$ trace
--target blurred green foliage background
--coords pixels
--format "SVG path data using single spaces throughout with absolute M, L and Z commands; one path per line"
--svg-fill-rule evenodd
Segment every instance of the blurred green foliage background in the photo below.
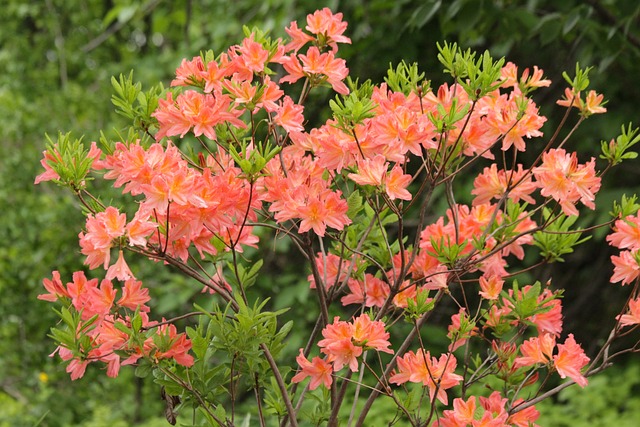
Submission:
M 85 136 L 85 141 L 98 140 L 101 128 L 110 136 L 125 125 L 112 109 L 110 77 L 134 69 L 136 79 L 149 85 L 159 80 L 168 83 L 182 57 L 191 58 L 206 48 L 219 52 L 242 39 L 242 25 L 257 26 L 283 37 L 283 27 L 294 19 L 301 20 L 321 5 L 311 0 L 163 0 L 43 0 L 36 2 L 4 0 L 0 17 L 0 395 L 0 426 L 163 426 L 162 407 L 156 386 L 134 377 L 131 369 L 123 369 L 118 380 L 110 380 L 97 369 L 90 369 L 83 379 L 72 384 L 56 359 L 47 357 L 54 347 L 46 335 L 55 318 L 48 304 L 35 298 L 41 291 L 41 280 L 57 268 L 64 278 L 82 267 L 76 238 L 84 223 L 75 199 L 49 184 L 33 187 L 47 133 L 54 136 L 59 130 Z M 521 67 L 540 66 L 555 84 L 537 100 L 549 120 L 547 130 L 557 123 L 553 102 L 565 88 L 560 72 L 573 69 L 576 61 L 594 67 L 591 84 L 609 100 L 609 114 L 587 122 L 573 141 L 585 155 L 597 155 L 600 140 L 615 137 L 621 125 L 639 121 L 637 103 L 640 98 L 640 4 L 635 0 L 452 0 L 334 0 L 320 4 L 344 13 L 353 43 L 341 52 L 354 76 L 381 82 L 390 63 L 417 61 L 435 85 L 445 79 L 436 60 L 435 42 L 445 40 L 478 50 L 489 49 L 495 58 L 503 55 Z M 607 283 L 612 270 L 601 234 L 568 258 L 567 264 L 544 271 L 578 303 L 566 312 L 565 327 L 593 352 L 613 320 L 610 307 L 620 306 L 621 292 Z M 585 390 L 570 388 L 544 407 L 548 412 L 541 426 L 632 425 L 638 418 L 640 383 L 637 362 L 627 360 L 614 375 L 604 374 Z M 266 254 L 269 266 L 262 281 L 265 289 L 279 289 L 276 306 L 296 305 L 295 314 L 309 320 L 315 311 L 305 304 L 308 286 L 303 276 L 291 266 L 284 247 Z M 196 292 L 183 278 L 141 270 L 141 275 L 152 290 L 158 315 L 179 311 Z M 585 220 L 594 222 L 605 217 L 614 197 L 639 191 L 639 164 L 631 162 L 616 173 L 597 197 L 603 208 Z M 317 108 L 310 120 L 322 121 L 328 112 Z M 296 347 L 303 337 L 294 333 L 291 346 Z

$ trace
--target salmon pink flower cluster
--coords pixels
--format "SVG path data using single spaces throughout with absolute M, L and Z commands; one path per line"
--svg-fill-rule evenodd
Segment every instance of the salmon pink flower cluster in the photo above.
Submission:
M 611 256 L 612 263 L 615 267 L 611 279 L 611 283 L 622 282 L 622 285 L 626 285 L 635 281 L 640 274 L 640 263 L 639 259 L 640 243 L 640 213 L 634 216 L 630 215 L 622 219 L 617 220 L 614 225 L 614 232 L 606 237 L 609 244 L 621 250 L 620 254 Z
M 80 249 L 89 270 L 104 270 L 103 279 L 89 279 L 80 271 L 65 285 L 57 271 L 42 281 L 47 292 L 38 298 L 63 305 L 60 324 L 51 331 L 71 379 L 81 378 L 90 362 L 106 363 L 108 376 L 117 376 L 121 365 L 149 365 L 161 383 L 206 414 L 202 421 L 232 426 L 238 389 L 253 389 L 262 426 L 265 413 L 277 414 L 295 427 L 299 420 L 336 425 L 347 392 L 365 401 L 356 425 L 367 425 L 366 415 L 379 394 L 390 397 L 411 425 L 452 426 L 532 426 L 538 416 L 532 390 L 542 371 L 585 387 L 588 376 L 610 363 L 607 351 L 592 360 L 563 326 L 562 289 L 532 279 L 543 265 L 559 260 L 581 242 L 579 235 L 592 230 L 572 226 L 585 208 L 594 209 L 605 172 L 614 164 L 581 163 L 567 141 L 542 141 L 545 119 L 530 93 L 551 83 L 537 66 L 519 71 L 515 64 L 463 51 L 455 45 L 438 46 L 440 61 L 453 80 L 432 88 L 414 64 L 392 67 L 384 84 L 358 83 L 339 54 L 340 44 L 351 43 L 342 14 L 325 8 L 307 16 L 305 24 L 290 23 L 284 40 L 252 29 L 240 43 L 217 55 L 210 51 L 181 62 L 168 90 L 157 87 L 145 94 L 129 79 L 114 80 L 114 104 L 133 122 L 126 141 L 103 140 L 87 149 L 64 134 L 46 150 L 37 182 L 52 181 L 71 188 L 87 211 L 85 226 L 78 236 Z M 633 287 L 607 344 L 640 322 L 640 214 L 631 202 L 617 208 L 609 243 L 618 249 L 610 282 Z M 152 295 L 133 274 L 145 259 L 170 266 L 196 283 L 197 309 L 168 320 L 151 320 Z M 284 292 L 292 271 L 304 278 L 319 309 L 315 327 L 306 323 L 310 316 L 284 323 L 287 310 L 269 292 Z M 587 90 L 577 77 L 558 105 L 581 110 L 576 127 L 590 115 L 605 112 L 603 96 Z M 305 108 L 319 88 L 334 95 L 329 118 L 317 124 Z M 100 175 L 123 193 L 108 204 L 90 190 L 90 174 Z M 287 238 L 306 262 L 304 270 L 286 256 L 265 256 L 265 251 L 280 250 L 273 239 Z M 296 370 L 284 339 L 292 328 L 307 344 L 297 342 Z M 616 140 L 604 145 L 615 162 L 625 157 L 623 144 Z M 310 395 L 322 409 L 311 415 L 303 400 Z M 475 383 L 487 386 L 476 395 L 468 394 Z M 259 269 L 276 257 L 288 262 Z M 442 328 L 424 328 L 431 319 Z M 157 109 L 139 108 L 142 100 Z
M 552 363 L 554 368 L 559 374 L 563 378 L 569 377 L 582 387 L 587 386 L 587 380 L 580 372 L 583 367 L 589 362 L 589 358 L 585 355 L 584 351 L 575 341 L 572 334 L 569 335 L 563 344 L 558 345 L 558 353 L 553 355 L 556 344 L 555 336 L 548 334 L 543 334 L 537 337 L 534 337 L 524 342 L 520 348 L 521 352 L 523 356 L 515 359 L 514 365 L 518 367 L 536 365 L 534 364 L 548 365 Z
M 334 322 L 326 326 L 322 333 L 324 339 L 318 342 L 321 352 L 327 355 L 327 361 L 332 363 L 334 371 L 340 371 L 344 366 L 348 366 L 351 371 L 358 371 L 358 362 L 357 358 L 362 355 L 363 351 L 370 349 L 387 353 L 394 353 L 388 347 L 391 343 L 388 341 L 389 333 L 385 331 L 385 324 L 380 321 L 372 321 L 368 315 L 364 314 L 354 319 L 353 322 L 340 321 L 338 317 L 334 318 Z
M 389 378 L 390 382 L 396 384 L 403 384 L 407 382 L 422 383 L 428 390 L 431 401 L 438 400 L 447 406 L 448 403 L 448 396 L 446 391 L 460 384 L 464 377 L 455 373 L 457 366 L 457 359 L 451 353 L 443 354 L 438 358 L 431 356 L 429 352 L 424 352 L 421 348 L 416 352 L 410 351 L 398 359 L 398 372 L 393 375 Z
M 434 424 L 434 427 L 479 427 L 483 426 L 502 427 L 509 427 L 513 426 L 522 427 L 537 427 L 536 421 L 540 414 L 533 406 L 509 416 L 508 407 L 508 399 L 502 396 L 497 390 L 488 397 L 478 397 L 472 396 L 465 400 L 461 398 L 453 399 L 453 410 L 445 410 L 442 417 Z M 523 402 L 520 398 L 514 402 L 515 406 Z
M 88 280 L 83 272 L 74 272 L 72 282 L 63 285 L 59 272 L 54 271 L 52 279 L 44 279 L 44 287 L 50 293 L 38 295 L 39 299 L 52 302 L 58 301 L 73 307 L 80 316 L 75 325 L 74 346 L 59 345 L 53 354 L 58 353 L 63 360 L 69 362 L 66 369 L 73 381 L 82 377 L 90 363 L 99 362 L 106 364 L 108 377 L 116 377 L 122 365 L 135 364 L 141 357 L 150 357 L 156 360 L 171 359 L 184 366 L 191 366 L 195 360 L 188 352 L 191 347 L 190 341 L 184 333 L 178 333 L 174 325 L 159 325 L 148 318 L 149 307 L 145 304 L 151 300 L 148 289 L 143 287 L 141 282 L 131 278 L 125 281 L 121 288 L 121 293 L 118 299 L 118 291 L 110 279 L 104 279 L 99 283 L 98 279 Z M 138 316 L 140 323 L 138 327 L 154 331 L 139 342 L 132 341 L 125 331 L 133 327 L 133 316 Z

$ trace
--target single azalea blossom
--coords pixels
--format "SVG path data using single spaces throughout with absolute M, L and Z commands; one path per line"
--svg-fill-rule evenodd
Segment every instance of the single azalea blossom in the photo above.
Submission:
M 523 357 L 517 357 L 514 363 L 514 367 L 532 366 L 538 364 L 546 365 L 552 361 L 553 356 L 553 352 L 555 348 L 556 342 L 555 336 L 551 334 L 544 334 L 537 337 L 534 337 L 527 340 L 520 346 L 520 351 Z
M 533 423 L 540 417 L 540 412 L 534 408 L 536 406 L 530 406 L 511 414 L 506 421 L 507 425 L 518 427 L 539 427 L 539 425 Z M 520 404 L 525 403 L 524 399 L 516 399 L 513 403 L 512 408 L 516 408 Z
M 60 274 L 58 271 L 52 271 L 52 279 L 43 278 L 43 285 L 48 292 L 47 294 L 42 294 L 37 296 L 38 299 L 51 302 L 54 302 L 61 298 L 69 298 L 70 296 L 67 290 L 61 281 Z
M 588 380 L 580 372 L 583 367 L 587 365 L 590 359 L 586 356 L 584 351 L 579 344 L 577 344 L 572 334 L 569 334 L 567 338 L 563 344 L 558 345 L 558 353 L 553 358 L 554 367 L 562 379 L 568 377 L 582 387 L 586 387 Z
M 289 26 L 285 28 L 286 33 L 288 34 L 291 39 L 291 41 L 285 45 L 285 51 L 289 52 L 292 51 L 296 52 L 305 45 L 305 44 L 314 40 L 314 37 L 306 33 L 298 27 L 297 21 L 292 21 Z
M 622 219 L 617 220 L 614 225 L 614 232 L 606 237 L 607 242 L 611 245 L 620 249 L 628 249 L 634 251 L 640 248 L 640 211 L 636 216 L 630 215 Z
M 490 300 L 497 300 L 502 290 L 504 282 L 499 276 L 494 275 L 487 277 L 487 275 L 484 275 L 479 278 L 479 283 L 481 291 L 478 293 L 484 298 Z
M 397 163 L 386 176 L 384 184 L 385 192 L 391 200 L 399 199 L 408 201 L 412 199 L 412 195 L 407 189 L 408 186 L 413 176 L 404 173 L 401 167 Z
M 321 383 L 326 388 L 330 388 L 332 381 L 333 366 L 324 359 L 317 356 L 310 361 L 304 356 L 303 349 L 301 348 L 296 360 L 301 369 L 292 379 L 291 382 L 298 383 L 309 377 L 311 378 L 309 389 L 312 390 L 316 389 Z
M 289 96 L 285 96 L 282 103 L 278 107 L 276 110 L 276 114 L 274 118 L 274 122 L 283 128 L 288 132 L 300 132 L 304 131 L 303 121 L 304 121 L 303 111 L 304 107 L 295 103 Z
M 151 298 L 149 295 L 149 289 L 142 287 L 142 282 L 134 279 L 135 278 L 129 278 L 124 284 L 122 297 L 118 300 L 116 304 L 121 307 L 125 307 L 133 311 L 137 309 L 143 312 L 147 312 L 151 309 L 145 305 Z
M 435 425 L 438 427 L 451 427 L 466 426 L 473 423 L 476 419 L 477 405 L 475 396 L 470 396 L 466 401 L 460 397 L 453 400 L 453 409 L 443 411 L 443 416 L 439 418 Z
M 529 68 L 525 68 L 522 74 L 520 81 L 523 86 L 529 88 L 547 87 L 551 85 L 551 80 L 547 79 L 543 79 L 543 70 L 534 65 L 533 67 L 533 71 L 530 76 Z
M 342 194 L 327 190 L 315 195 L 311 194 L 307 200 L 307 204 L 297 208 L 298 214 L 301 219 L 299 230 L 300 233 L 308 232 L 311 228 L 318 236 L 324 236 L 326 231 L 327 226 L 337 230 L 341 230 L 352 221 L 347 216 L 348 205 L 346 201 L 339 196 Z
M 370 317 L 366 314 L 362 314 L 353 321 L 353 335 L 352 340 L 355 344 L 365 348 L 392 354 L 392 350 L 388 348 L 390 346 L 390 342 L 388 341 L 390 334 L 385 331 L 385 324 L 381 321 L 372 321 Z
M 191 342 L 187 337 L 185 333 L 178 333 L 174 324 L 165 324 L 158 327 L 157 334 L 157 342 L 161 344 L 160 346 L 155 348 L 151 355 L 155 360 L 168 359 L 174 359 L 179 364 L 186 367 L 191 367 L 194 362 L 194 357 L 187 353 L 191 348 Z
M 640 298 L 629 300 L 628 311 L 624 314 L 617 316 L 617 319 L 622 327 L 627 326 L 632 326 L 640 324 Z
M 83 318 L 87 315 L 87 318 L 97 314 L 103 317 L 109 313 L 114 303 L 117 291 L 115 290 L 111 281 L 107 279 L 103 279 L 100 283 L 100 287 L 94 287 L 90 289 L 89 297 L 83 311 Z
M 120 249 L 118 258 L 116 262 L 108 268 L 105 278 L 109 280 L 117 279 L 121 281 L 125 281 L 129 279 L 134 278 L 134 276 L 125 260 L 122 249 L 121 251 Z
M 623 286 L 631 283 L 640 276 L 640 266 L 638 262 L 638 255 L 637 251 L 622 251 L 619 256 L 614 255 L 610 257 L 614 267 L 614 271 L 610 281 L 612 283 L 622 282 Z

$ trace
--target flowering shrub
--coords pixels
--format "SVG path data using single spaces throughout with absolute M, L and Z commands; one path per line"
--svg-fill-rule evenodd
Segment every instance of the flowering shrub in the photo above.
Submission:
M 125 141 L 93 143 L 89 149 L 68 134 L 49 142 L 36 183 L 51 180 L 72 190 L 87 210 L 86 228 L 78 236 L 88 269 L 105 271 L 102 281 L 76 271 L 68 284 L 56 270 L 44 283 L 43 300 L 60 303 L 61 324 L 51 330 L 72 379 L 81 378 L 89 364 L 106 364 L 108 376 L 117 376 L 122 365 L 137 365 L 140 376 L 152 372 L 168 404 L 167 419 L 174 425 L 177 412 L 192 410 L 195 425 L 235 426 L 237 393 L 245 389 L 254 392 L 261 426 L 276 420 L 284 424 L 370 425 L 366 418 L 375 400 L 385 395 L 397 410 L 384 423 L 400 420 L 413 426 L 532 426 L 538 417 L 534 404 L 576 382 L 582 388 L 617 355 L 637 347 L 611 351 L 613 342 L 639 325 L 640 218 L 634 196 L 615 204 L 608 242 L 620 249 L 611 280 L 633 288 L 600 352 L 591 360 L 571 334 L 563 332 L 561 291 L 540 282 L 520 284 L 513 276 L 564 258 L 590 229 L 573 228 L 582 210 L 593 208 L 605 171 L 635 154 L 628 149 L 640 140 L 631 126 L 609 143 L 602 142 L 602 164 L 567 150 L 572 132 L 589 116 L 605 112 L 603 97 L 588 89 L 588 71 L 577 68 L 559 105 L 566 108 L 561 128 L 577 109 L 579 118 L 563 140 L 557 132 L 545 140 L 541 128 L 545 122 L 530 94 L 551 83 L 537 67 L 520 72 L 514 64 L 443 44 L 437 57 L 453 81 L 432 89 L 416 65 L 398 64 L 380 86 L 351 80 L 345 61 L 336 56 L 342 43 L 350 43 L 342 16 L 326 8 L 309 15 L 304 30 L 294 21 L 287 29 L 288 40 L 273 39 L 256 29 L 246 31 L 246 39 L 217 56 L 210 52 L 182 61 L 168 91 L 159 85 L 145 92 L 129 77 L 113 78 L 114 105 L 133 122 Z M 308 261 L 310 287 L 314 290 L 320 314 L 292 369 L 282 351 L 294 322 L 278 323 L 282 311 L 268 311 L 267 300 L 251 301 L 246 292 L 255 282 L 263 261 L 243 258 L 244 249 L 257 246 L 261 228 L 287 237 Z M 152 296 L 127 265 L 129 251 L 176 268 L 212 294 L 210 305 L 174 319 L 154 320 L 148 304 Z M 311 90 L 337 91 L 331 103 L 332 119 L 312 129 L 303 112 Z M 91 177 L 100 173 L 125 195 L 119 206 L 105 204 L 89 187 Z M 435 313 L 451 315 L 444 352 L 421 332 Z M 481 161 L 488 165 L 475 177 L 469 196 L 455 178 L 472 177 Z M 558 387 L 545 391 L 537 379 L 566 378 Z M 175 323 L 187 319 L 191 325 L 180 331 Z M 436 209 L 440 198 L 447 204 L 446 213 Z

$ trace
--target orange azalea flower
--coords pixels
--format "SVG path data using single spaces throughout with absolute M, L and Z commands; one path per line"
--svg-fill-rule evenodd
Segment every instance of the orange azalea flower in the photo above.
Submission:
M 598 94 L 593 90 L 589 91 L 584 101 L 582 100 L 580 92 L 575 92 L 569 88 L 565 88 L 564 99 L 558 100 L 556 104 L 567 107 L 574 107 L 578 108 L 583 116 L 587 117 L 593 114 L 601 114 L 606 112 L 608 110 L 602 105 L 606 102 L 603 102 L 604 97 L 602 94 Z
M 453 404 L 453 412 L 455 413 L 455 417 L 458 422 L 466 424 L 474 422 L 475 417 L 475 413 L 477 408 L 476 404 L 476 400 L 475 396 L 471 396 L 467 401 L 459 398 L 454 399 Z
M 520 350 L 523 356 L 515 359 L 514 366 L 515 367 L 531 366 L 537 364 L 547 365 L 552 359 L 556 343 L 555 336 L 551 334 L 544 334 L 525 341 L 520 347 Z
M 318 342 L 318 346 L 321 347 L 321 352 L 327 355 L 327 361 L 333 364 L 334 371 L 339 371 L 347 364 L 352 371 L 358 371 L 358 363 L 357 359 L 362 353 L 364 349 L 370 349 L 390 353 L 394 352 L 387 347 L 391 344 L 388 342 L 389 335 L 385 330 L 385 324 L 380 321 L 371 321 L 368 315 L 364 314 L 355 319 L 353 323 L 342 321 L 336 316 L 333 323 L 326 326 L 322 332 L 324 339 Z
M 160 347 L 156 348 L 152 355 L 156 360 L 167 359 L 174 359 L 179 364 L 186 367 L 191 367 L 194 362 L 194 357 L 187 353 L 191 348 L 191 342 L 187 337 L 185 333 L 177 333 L 176 325 L 170 324 L 160 325 L 157 331 L 156 340 L 160 345 Z
M 540 417 L 540 412 L 535 409 L 535 406 L 531 406 L 523 410 L 517 412 L 509 416 L 507 420 L 507 425 L 512 425 L 518 427 L 539 427 L 538 425 L 533 423 Z M 517 407 L 519 404 L 524 403 L 524 399 L 516 399 L 511 407 Z
M 558 345 L 558 354 L 553 357 L 554 366 L 561 378 L 569 377 L 579 385 L 584 388 L 587 385 L 588 381 L 579 371 L 585 366 L 586 366 L 590 359 L 585 354 L 583 349 L 574 340 L 573 334 L 569 334 L 567 338 L 563 344 Z
M 385 331 L 385 324 L 381 321 L 372 321 L 370 317 L 365 313 L 354 320 L 353 325 L 353 335 L 352 340 L 355 344 L 365 348 L 392 354 L 392 350 L 388 348 L 390 346 L 390 342 L 388 341 L 389 333 Z
M 326 42 L 334 51 L 337 50 L 337 43 L 345 43 L 350 44 L 351 40 L 343 34 L 346 29 L 348 24 L 342 20 L 343 14 L 339 13 L 333 14 L 329 8 L 326 7 L 321 10 L 318 10 L 312 14 L 307 14 L 307 23 L 306 30 L 313 34 L 324 37 Z
M 563 99 L 557 101 L 556 104 L 562 106 L 569 108 L 570 107 L 575 107 L 581 110 L 582 106 L 580 96 L 580 92 L 575 92 L 570 88 L 565 88 L 564 97 Z
M 533 72 L 529 77 L 529 68 L 526 68 L 523 72 L 520 80 L 521 84 L 528 88 L 539 87 L 547 87 L 551 85 L 551 80 L 543 79 L 543 70 L 534 65 L 533 68 Z
M 604 113 L 608 110 L 603 107 L 603 100 L 604 96 L 602 94 L 598 94 L 594 91 L 590 90 L 586 98 L 584 109 L 590 114 L 598 114 Z
M 501 77 L 504 81 L 502 87 L 517 87 L 519 84 L 525 88 L 548 87 L 551 83 L 551 81 L 547 79 L 543 79 L 543 71 L 536 66 L 533 67 L 533 72 L 530 77 L 530 72 L 529 68 L 525 68 L 520 79 L 518 79 L 517 72 L 517 67 L 513 62 L 509 62 L 502 68 Z
M 196 56 L 191 60 L 183 59 L 180 65 L 176 70 L 176 78 L 170 82 L 170 86 L 181 86 L 196 85 L 202 82 L 202 77 L 205 67 L 201 56 Z
M 612 283 L 622 282 L 622 285 L 631 284 L 640 274 L 640 267 L 636 258 L 637 252 L 626 251 L 622 251 L 619 256 L 612 256 L 611 260 L 614 266 L 614 271 L 610 281 Z
M 147 242 L 147 237 L 156 230 L 158 226 L 156 222 L 149 221 L 149 215 L 145 215 L 139 210 L 135 215 L 133 220 L 126 225 L 126 233 L 130 246 L 146 246 Z
M 567 216 L 579 214 L 574 204 L 579 201 L 591 209 L 595 209 L 594 198 L 601 185 L 601 178 L 596 176 L 595 167 L 595 161 L 594 157 L 587 164 L 578 164 L 576 152 L 569 154 L 563 149 L 553 149 L 543 154 L 542 165 L 532 170 L 541 189 L 541 194 L 546 197 L 551 197 L 558 202 Z
M 242 66 L 252 73 L 258 73 L 262 72 L 269 57 L 269 52 L 259 43 L 254 41 L 253 34 L 249 37 L 244 39 L 241 46 L 237 48 L 237 52 L 240 56 Z
M 121 281 L 125 281 L 129 279 L 134 278 L 133 274 L 130 269 L 124 258 L 123 251 L 120 249 L 118 258 L 116 262 L 108 268 L 105 278 L 108 280 L 112 280 L 116 278 Z
M 512 145 L 519 151 L 526 151 L 525 137 L 529 139 L 533 137 L 543 136 L 543 134 L 540 130 L 546 121 L 545 117 L 539 115 L 539 111 L 536 105 L 531 99 L 527 99 L 527 105 L 523 115 L 516 101 L 524 95 L 514 92 L 510 96 L 502 95 L 493 99 L 492 108 L 487 109 L 487 114 L 483 122 L 487 129 L 487 137 L 495 141 L 503 137 L 501 149 L 504 151 L 508 150 Z
M 79 235 L 80 244 L 82 253 L 87 256 L 85 263 L 92 269 L 96 268 L 100 265 L 107 269 L 110 259 L 110 249 L 114 240 L 124 235 L 126 222 L 126 214 L 120 213 L 116 207 L 108 206 L 105 210 L 94 215 L 88 215 L 86 221 L 86 233 L 81 232 Z
M 276 107 L 276 114 L 274 118 L 274 122 L 283 128 L 288 132 L 300 132 L 304 131 L 303 121 L 304 121 L 303 111 L 304 107 L 293 102 L 293 101 L 289 96 L 285 96 L 281 104 Z
M 424 353 L 421 348 L 417 352 L 409 351 L 403 356 L 397 359 L 398 372 L 393 375 L 389 378 L 390 382 L 396 384 L 403 384 L 407 382 L 421 383 L 429 388 L 430 400 L 436 398 L 445 405 L 448 404 L 447 390 L 459 384 L 463 377 L 455 373 L 457 362 L 456 358 L 450 353 L 442 354 L 439 359 L 430 356 L 429 352 Z
M 350 279 L 347 283 L 350 293 L 341 298 L 342 305 L 357 304 L 365 303 L 365 307 L 382 307 L 390 292 L 389 285 L 382 280 L 368 273 L 367 272 L 363 281 L 355 279 Z
M 43 278 L 43 285 L 49 293 L 47 294 L 42 294 L 37 296 L 38 299 L 53 302 L 57 301 L 60 298 L 66 298 L 70 297 L 70 296 L 67 290 L 64 286 L 61 281 L 60 275 L 58 271 L 52 271 L 52 279 Z
M 309 390 L 315 390 L 321 383 L 326 388 L 330 388 L 332 381 L 332 376 L 333 368 L 331 364 L 325 360 L 317 356 L 313 358 L 311 362 L 304 356 L 302 347 L 296 359 L 297 363 L 302 369 L 290 380 L 295 383 L 301 382 L 308 377 L 310 377 L 311 381 L 309 385 Z
M 100 314 L 102 316 L 108 315 L 115 301 L 116 292 L 111 281 L 107 279 L 103 279 L 101 282 L 99 287 L 90 288 L 88 294 L 88 299 L 84 307 L 83 318 L 87 317 L 88 318 L 96 314 Z
M 497 166 L 494 162 L 490 167 L 485 167 L 482 173 L 475 178 L 474 183 L 474 188 L 470 193 L 476 196 L 473 201 L 474 206 L 486 203 L 493 199 L 501 199 L 509 188 L 509 199 L 517 202 L 521 199 L 531 204 L 535 204 L 535 200 L 529 195 L 537 189 L 537 185 L 531 181 L 531 177 L 523 168 L 522 164 L 518 164 L 517 170 L 498 170 Z M 519 184 L 514 187 L 515 182 Z
M 89 297 L 91 293 L 91 289 L 98 287 L 98 280 L 97 278 L 89 280 L 88 281 L 83 271 L 74 272 L 72 282 L 68 282 L 66 285 L 70 298 L 71 297 L 74 308 L 79 311 L 83 310 L 88 303 Z
M 503 80 L 502 87 L 506 88 L 511 87 L 517 86 L 518 82 L 518 78 L 517 74 L 518 70 L 516 64 L 509 61 L 502 67 L 501 72 L 501 79 Z
M 640 324 L 640 298 L 630 300 L 627 313 L 622 315 L 617 316 L 617 320 L 619 321 L 621 326 L 631 326 L 635 325 Z
M 402 200 L 411 200 L 413 195 L 406 189 L 410 182 L 411 182 L 412 176 L 404 173 L 401 167 L 397 163 L 386 176 L 384 185 L 386 193 L 391 200 L 399 199 Z
M 357 358 L 363 353 L 363 348 L 355 345 L 352 340 L 354 332 L 354 325 L 345 321 L 341 321 L 336 316 L 333 323 L 326 326 L 322 332 L 324 339 L 318 342 L 318 346 L 321 347 L 321 352 L 327 355 L 327 361 L 333 363 L 333 367 L 334 371 L 340 371 L 346 364 L 354 372 L 358 371 L 358 363 Z
M 503 405 L 495 410 L 489 409 L 483 407 L 497 394 L 500 399 L 499 392 L 495 392 L 490 399 L 480 397 L 482 406 L 478 407 L 476 401 L 476 396 L 469 397 L 466 401 L 460 398 L 454 399 L 453 410 L 447 410 L 443 411 L 443 415 L 434 423 L 434 427 L 507 427 L 506 421 L 509 416 Z M 507 398 L 500 401 L 506 403 Z
M 358 173 L 351 173 L 347 176 L 357 184 L 362 185 L 367 185 L 378 186 L 382 184 L 385 175 L 388 167 L 388 163 L 383 155 L 379 154 L 371 159 L 357 159 Z
M 285 45 L 285 51 L 289 52 L 292 51 L 296 52 L 303 46 L 307 43 L 313 41 L 314 37 L 310 36 L 299 28 L 296 21 L 292 21 L 289 26 L 284 29 L 291 39 L 291 41 Z
M 562 331 L 562 305 L 560 299 L 551 299 L 541 306 L 544 307 L 551 307 L 548 311 L 534 315 L 527 319 L 535 324 L 538 330 L 538 333 L 543 334 L 549 333 L 558 337 Z M 538 300 L 540 302 L 552 296 L 551 290 L 546 289 L 540 296 Z
M 610 245 L 614 246 L 620 249 L 624 249 L 635 250 L 640 249 L 640 212 L 636 216 L 630 215 L 625 218 L 616 221 L 614 227 L 614 233 L 610 234 L 606 238 Z
M 496 276 L 491 276 L 487 279 L 486 275 L 484 275 L 479 278 L 479 283 L 481 290 L 479 293 L 483 298 L 490 300 L 497 300 L 503 287 L 504 281 L 500 277 Z
M 149 295 L 149 289 L 142 287 L 142 282 L 131 278 L 126 281 L 123 288 L 123 295 L 117 302 L 117 306 L 125 307 L 133 311 L 139 308 L 143 312 L 147 312 L 150 310 L 148 306 L 144 305 L 152 298 Z

